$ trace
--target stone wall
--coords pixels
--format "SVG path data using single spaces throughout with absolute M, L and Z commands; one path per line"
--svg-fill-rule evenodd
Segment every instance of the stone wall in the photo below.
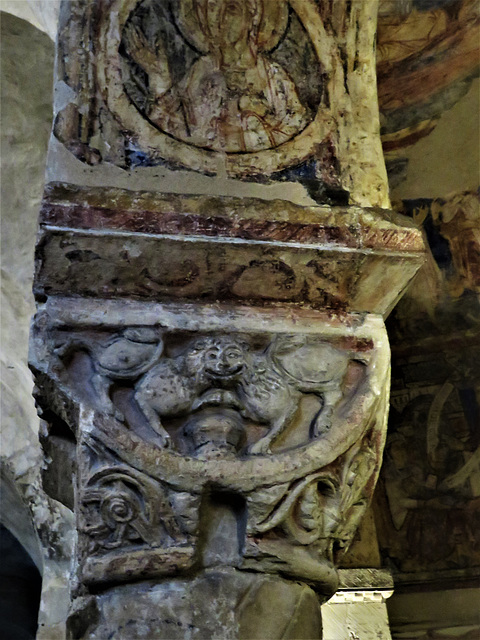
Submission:
M 29 326 L 34 308 L 31 290 L 33 275 L 33 261 L 38 211 L 42 193 L 46 151 L 51 124 L 53 45 L 50 38 L 24 20 L 2 13 L 1 29 L 2 69 L 1 99 L 2 103 L 1 158 L 2 180 L 1 188 L 2 208 L 2 337 L 1 375 L 2 383 L 2 406 L 1 458 L 2 470 L 2 511 L 5 517 L 2 521 L 30 553 L 43 572 L 44 592 L 40 626 L 49 627 L 45 637 L 49 640 L 55 636 L 56 621 L 63 623 L 65 615 L 61 594 L 71 552 L 70 539 L 71 514 L 67 509 L 47 497 L 42 488 L 41 479 L 42 456 L 38 439 L 39 421 L 32 396 L 33 382 L 27 363 Z M 15 513 L 15 501 L 6 508 L 9 482 L 13 482 L 20 499 Z M 24 522 L 31 515 L 41 542 L 44 558 L 39 555 L 38 541 Z

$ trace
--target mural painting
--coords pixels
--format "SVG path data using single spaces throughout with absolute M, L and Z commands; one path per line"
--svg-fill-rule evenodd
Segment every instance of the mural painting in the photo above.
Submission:
M 56 141 L 83 163 L 95 167 L 108 164 L 129 171 L 160 166 L 166 176 L 172 171 L 193 171 L 204 177 L 247 181 L 262 184 L 293 182 L 303 186 L 297 192 L 320 203 L 387 207 L 386 177 L 378 135 L 378 111 L 375 81 L 375 7 L 371 4 L 338 2 L 334 12 L 330 6 L 313 0 L 112 0 L 100 3 L 89 0 L 79 0 L 74 11 L 60 11 L 59 58 L 57 69 L 57 109 L 53 131 Z M 75 60 L 67 53 L 72 49 L 80 51 Z M 98 52 L 94 65 L 87 52 Z M 346 39 L 347 24 L 355 35 Z M 86 168 L 75 167 L 80 174 Z
M 380 486 L 377 491 L 377 522 L 380 544 L 385 561 L 398 573 L 406 574 L 444 572 L 460 570 L 480 571 L 480 563 L 480 243 L 478 234 L 480 215 L 478 193 L 464 193 L 445 199 L 404 202 L 404 211 L 422 224 L 429 242 L 427 262 L 410 290 L 388 320 L 392 345 L 392 384 L 389 429 Z
M 480 16 L 476 0 L 416 0 L 383 1 L 379 8 L 377 64 L 380 109 L 383 117 L 382 136 L 384 150 L 388 152 L 408 146 L 430 133 L 443 111 L 450 108 L 468 91 L 471 81 L 479 73 L 478 43 L 480 31 Z
M 151 0 L 135 6 L 124 28 L 122 44 L 125 63 L 122 73 L 127 93 L 141 113 L 161 131 L 191 145 L 229 153 L 258 151 L 275 147 L 297 135 L 313 118 L 314 112 L 303 104 L 299 96 L 297 86 L 288 70 L 267 54 L 277 49 L 289 30 L 289 10 L 286 2 L 268 3 L 258 0 L 214 3 L 197 0 L 185 0 L 171 6 Z M 315 54 L 306 33 L 295 19 L 310 59 L 315 60 Z M 317 82 L 313 83 L 314 92 L 313 107 L 320 101 L 321 89 Z

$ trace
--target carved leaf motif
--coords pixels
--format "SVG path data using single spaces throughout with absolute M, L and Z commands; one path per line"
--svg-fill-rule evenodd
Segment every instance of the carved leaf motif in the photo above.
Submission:
M 174 540 L 178 541 L 182 536 L 174 515 L 160 485 L 151 486 L 133 470 L 127 469 L 106 468 L 94 474 L 88 483 L 87 487 L 81 494 L 81 521 L 80 530 L 90 538 L 89 550 L 94 553 L 137 544 L 144 544 L 155 546 Z
M 376 449 L 377 443 L 371 441 L 371 433 L 367 433 L 363 440 L 356 444 L 345 456 L 345 460 L 342 470 L 342 490 L 340 508 L 342 515 L 340 526 L 335 529 L 336 546 L 339 554 L 344 553 L 350 545 L 354 535 L 364 514 L 369 501 L 369 485 L 373 484 L 374 478 L 379 466 L 379 456 Z
M 331 517 L 338 505 L 338 491 L 335 479 L 332 475 L 319 472 L 305 478 L 291 487 L 265 520 L 256 525 L 256 531 L 264 533 L 277 527 L 282 528 L 293 540 L 300 544 L 310 544 L 321 538 L 327 538 L 331 528 L 330 523 Z M 337 516 L 333 515 L 333 520 L 336 521 Z

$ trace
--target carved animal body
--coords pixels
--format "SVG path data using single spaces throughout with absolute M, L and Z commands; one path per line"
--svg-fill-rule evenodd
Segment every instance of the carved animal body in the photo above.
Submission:
M 274 341 L 266 351 L 260 354 L 252 352 L 247 344 L 238 339 L 227 337 L 212 337 L 198 340 L 183 354 L 174 358 L 166 358 L 153 367 L 137 384 L 135 391 L 135 399 L 152 427 L 168 446 L 169 436 L 162 424 L 161 418 L 185 415 L 206 405 L 228 406 L 238 410 L 243 417 L 258 423 L 270 425 L 268 433 L 250 447 L 250 453 L 267 453 L 272 440 L 278 436 L 290 422 L 303 394 L 312 393 L 323 399 L 323 405 L 314 421 L 311 435 L 318 438 L 329 425 L 329 419 L 334 406 L 341 396 L 340 385 L 348 364 L 347 356 L 327 344 L 306 345 Z M 303 364 L 299 365 L 295 360 L 303 357 Z
M 217 388 L 221 390 L 233 386 L 244 368 L 247 345 L 240 341 L 225 337 L 198 339 L 187 352 L 175 358 L 165 359 L 155 366 L 139 381 L 135 391 L 135 399 L 152 427 L 163 439 L 166 447 L 169 442 L 169 436 L 162 424 L 160 418 L 185 414 L 200 406 L 199 398 L 204 390 Z M 210 398 L 210 403 L 222 404 L 222 394 L 218 393 L 216 398 Z
M 113 382 L 123 380 L 134 380 L 149 370 L 161 357 L 163 350 L 163 339 L 156 330 L 144 327 L 129 328 L 105 341 L 100 341 L 86 337 L 75 337 L 60 345 L 55 350 L 56 355 L 65 360 L 73 353 L 77 351 L 84 351 L 89 354 L 94 371 L 91 381 L 96 395 L 96 400 L 101 410 L 122 420 L 124 415 L 114 406 L 110 397 L 110 388 Z
M 258 361 L 242 386 L 242 393 L 249 417 L 264 422 L 269 422 L 271 426 L 268 433 L 250 448 L 250 453 L 268 453 L 271 443 L 288 425 L 297 409 L 302 396 L 307 393 L 318 396 L 322 401 L 322 406 L 312 422 L 310 433 L 311 438 L 320 437 L 330 426 L 330 418 L 334 407 L 342 395 L 340 385 L 348 365 L 348 357 L 324 342 L 310 345 L 284 338 L 273 342 L 265 357 Z

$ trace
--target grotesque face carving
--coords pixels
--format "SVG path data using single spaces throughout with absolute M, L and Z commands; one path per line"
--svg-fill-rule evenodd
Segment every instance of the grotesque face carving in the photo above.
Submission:
M 195 372 L 201 376 L 204 376 L 212 381 L 212 385 L 221 385 L 231 383 L 240 376 L 245 364 L 245 352 L 248 346 L 241 342 L 226 337 L 224 338 L 215 338 L 201 339 L 195 342 L 192 348 L 187 353 L 185 357 L 186 370 L 190 374 Z
M 89 351 L 94 373 L 92 381 L 94 401 L 100 410 L 129 423 L 134 427 L 140 416 L 113 398 L 126 397 L 127 391 L 119 392 L 130 379 L 133 384 L 133 399 L 144 418 L 166 447 L 183 450 L 185 439 L 190 440 L 195 431 L 202 432 L 202 443 L 207 443 L 210 428 L 217 447 L 224 452 L 227 439 L 229 452 L 242 455 L 267 453 L 294 420 L 302 433 L 303 443 L 322 437 L 329 430 L 332 412 L 342 396 L 341 385 L 350 362 L 349 354 L 323 341 L 288 336 L 278 337 L 265 346 L 254 347 L 251 342 L 238 335 L 203 336 L 193 341 L 184 336 L 177 347 L 169 347 L 165 336 L 153 333 L 147 336 L 152 342 L 146 344 L 143 333 L 131 329 L 104 342 L 90 339 L 75 339 L 70 345 L 56 350 L 61 354 L 76 348 Z M 226 423 L 224 443 L 219 435 L 222 411 Z M 237 433 L 232 441 L 228 433 Z M 288 439 L 282 446 L 289 448 Z M 295 447 L 300 442 L 297 436 Z

